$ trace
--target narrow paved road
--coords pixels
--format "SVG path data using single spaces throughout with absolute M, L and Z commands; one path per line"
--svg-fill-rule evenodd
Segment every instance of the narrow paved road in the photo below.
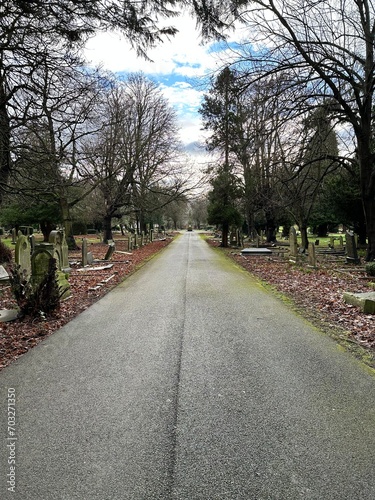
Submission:
M 186 233 L 175 241 L 161 254 L 92 307 L 1 373 L 1 402 L 0 499 L 32 500 L 236 500 L 297 499 L 340 500 L 375 499 L 375 379 L 358 363 L 337 348 L 334 342 L 311 327 L 263 289 L 246 273 L 208 247 L 196 233 Z M 16 396 L 16 441 L 10 437 L 7 427 L 7 394 L 13 395 L 13 388 Z M 7 474 L 15 474 L 15 493 L 7 490 Z M 6 461 L 16 461 L 15 472 Z

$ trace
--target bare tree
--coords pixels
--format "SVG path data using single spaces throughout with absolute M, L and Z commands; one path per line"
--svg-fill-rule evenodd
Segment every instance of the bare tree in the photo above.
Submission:
M 92 135 L 87 146 L 88 156 L 87 161 L 90 166 L 93 178 L 100 181 L 99 189 L 105 201 L 103 212 L 105 240 L 111 239 L 111 218 L 119 218 L 128 213 L 134 213 L 140 230 L 145 230 L 146 215 L 158 210 L 167 204 L 183 195 L 188 188 L 187 181 L 181 161 L 176 122 L 176 115 L 155 84 L 140 74 L 132 74 L 124 81 L 113 84 L 107 93 L 102 106 L 99 110 L 102 121 L 101 131 Z
M 332 102 L 331 112 L 338 122 L 346 122 L 352 127 L 356 141 L 356 152 L 360 168 L 361 192 L 366 219 L 368 242 L 367 260 L 375 260 L 375 158 L 373 128 L 373 116 L 375 72 L 374 40 L 375 34 L 375 4 L 368 0 L 353 0 L 326 2 L 316 2 L 312 0 L 297 0 L 290 2 L 270 0 L 254 0 L 248 3 L 248 10 L 240 17 L 250 28 L 252 45 L 243 45 L 240 59 L 245 63 L 243 68 L 254 80 L 267 76 L 287 71 L 296 83 L 294 88 L 300 90 L 304 85 L 305 93 L 295 92 L 295 108 L 305 109 L 315 104 L 320 105 L 323 100 Z

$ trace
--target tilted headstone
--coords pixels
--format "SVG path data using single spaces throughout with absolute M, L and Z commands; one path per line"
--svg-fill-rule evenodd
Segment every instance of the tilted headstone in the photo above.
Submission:
M 296 263 L 297 259 L 298 252 L 297 237 L 296 231 L 294 227 L 294 226 L 291 226 L 289 234 L 289 241 L 290 247 L 289 260 Z
M 315 246 L 314 243 L 310 242 L 309 241 L 308 248 L 308 266 L 314 268 L 316 268 L 317 264 L 316 254 L 315 250 Z
M 15 251 L 15 261 L 20 267 L 22 272 L 25 272 L 26 276 L 30 276 L 31 270 L 31 255 L 29 237 L 24 235 L 21 233 L 18 237 L 16 242 Z
M 111 244 L 109 244 L 106 254 L 104 258 L 104 260 L 110 260 L 112 256 L 115 251 L 115 242 L 114 244 L 113 240 Z
M 346 259 L 347 263 L 358 264 L 360 261 L 358 257 L 356 242 L 355 236 L 352 232 L 348 231 L 346 233 L 346 255 L 347 253 Z

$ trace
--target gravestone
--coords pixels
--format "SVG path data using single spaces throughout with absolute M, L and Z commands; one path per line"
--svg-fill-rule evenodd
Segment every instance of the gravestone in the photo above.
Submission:
M 142 232 L 141 235 L 140 242 L 140 246 L 143 247 L 144 245 L 144 232 Z
M 12 244 L 14 244 L 15 246 L 17 239 L 17 232 L 15 228 L 13 228 L 12 231 Z
M 352 232 L 348 231 L 346 233 L 346 262 L 348 263 L 355 264 L 359 264 L 360 260 L 358 257 L 356 242 L 355 236 Z
M 290 261 L 295 263 L 297 260 L 298 253 L 297 236 L 294 226 L 291 226 L 289 234 L 289 242 L 290 248 L 289 259 Z
M 110 260 L 112 256 L 115 251 L 115 243 L 112 241 L 109 245 L 105 256 L 104 259 L 105 260 Z
M 57 269 L 61 271 L 69 271 L 68 248 L 64 233 L 63 231 L 55 230 L 50 232 L 49 239 L 49 243 L 54 246 L 54 254 L 53 256 L 56 260 Z
M 87 264 L 88 266 L 87 249 L 87 240 L 88 239 L 84 238 L 82 240 L 82 246 L 81 250 L 82 254 L 82 265 L 84 268 Z
M 339 242 L 338 246 L 342 249 L 344 246 L 343 240 L 343 236 L 341 234 L 339 237 Z
M 150 229 L 150 242 L 153 242 L 153 234 L 154 230 L 152 229 Z
M 29 236 L 30 250 L 31 255 L 34 251 L 36 242 L 35 237 L 35 235 L 33 234 Z
M 15 261 L 20 267 L 22 272 L 25 272 L 26 276 L 30 276 L 31 270 L 31 255 L 29 237 L 24 235 L 20 233 L 17 239 L 15 247 Z
M 132 249 L 132 235 L 130 232 L 128 235 L 128 251 L 131 251 Z
M 315 250 L 315 246 L 314 243 L 310 242 L 309 241 L 308 250 L 308 266 L 314 268 L 316 268 L 317 264 L 316 254 Z
M 39 285 L 44 278 L 48 272 L 49 266 L 49 262 L 51 258 L 55 258 L 54 255 L 55 252 L 53 243 L 47 243 L 43 242 L 36 245 L 35 250 L 31 257 L 32 279 L 34 285 Z
M 52 258 L 56 259 L 56 251 L 54 245 L 51 243 L 44 243 L 37 244 L 31 258 L 32 276 L 32 281 L 34 286 L 39 285 L 45 277 L 48 272 L 50 259 Z M 70 294 L 70 286 L 65 273 L 57 268 L 56 277 L 60 291 L 65 290 L 61 297 L 62 298 L 67 298 Z
M 65 237 L 65 233 L 63 231 L 62 233 L 61 251 L 62 259 L 62 270 L 65 271 L 70 271 L 69 260 L 69 250 L 67 242 Z
M 94 258 L 92 252 L 87 252 L 87 265 L 91 265 L 94 262 Z
M 134 247 L 132 248 L 137 249 L 138 249 L 138 236 L 136 232 L 134 235 Z

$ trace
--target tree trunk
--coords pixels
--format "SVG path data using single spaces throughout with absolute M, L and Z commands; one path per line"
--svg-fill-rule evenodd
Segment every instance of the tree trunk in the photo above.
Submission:
M 40 226 L 43 236 L 43 240 L 44 242 L 48 242 L 49 240 L 49 235 L 51 231 L 55 229 L 55 225 L 48 221 L 42 221 L 40 222 Z
M 222 226 L 222 241 L 221 246 L 225 248 L 229 247 L 228 246 L 229 225 L 228 223 L 224 223 Z
M 69 250 L 78 250 L 79 248 L 75 240 L 73 232 L 72 219 L 71 220 L 70 209 L 69 204 L 65 196 L 60 196 L 60 206 L 62 221 L 63 226 L 66 240 Z
M 103 242 L 107 244 L 109 240 L 113 240 L 112 225 L 112 219 L 111 215 L 105 215 L 103 221 Z
M 5 186 L 7 185 L 11 170 L 10 153 L 10 126 L 7 108 L 7 102 L 2 79 L 0 82 L 0 182 L 1 180 L 0 189 L 0 207 L 2 203 L 5 191 Z
M 373 196 L 372 199 L 364 198 L 364 209 L 366 220 L 366 228 L 368 243 L 367 247 L 366 262 L 375 261 L 375 199 Z
M 301 241 L 302 239 L 301 247 L 305 249 L 309 248 L 308 247 L 308 241 L 307 228 L 306 224 L 302 224 L 299 227 L 301 234 Z

